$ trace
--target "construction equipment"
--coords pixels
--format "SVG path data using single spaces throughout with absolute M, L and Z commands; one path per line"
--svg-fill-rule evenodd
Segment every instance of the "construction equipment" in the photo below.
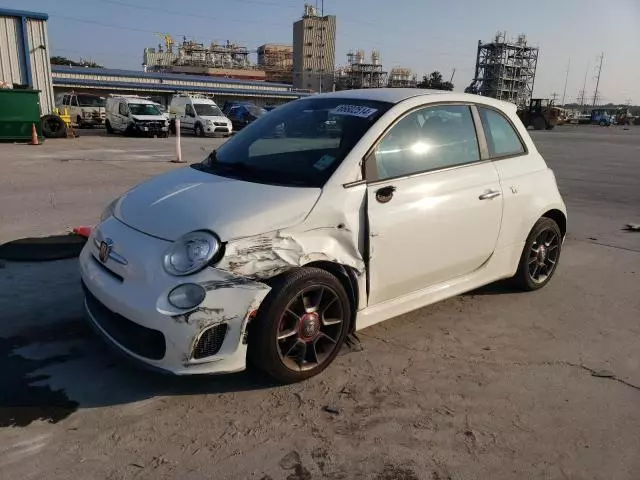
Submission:
M 590 123 L 596 125 L 605 126 L 609 126 L 613 123 L 613 118 L 606 110 L 602 109 L 592 109 L 590 117 Z
M 551 130 L 559 123 L 560 115 L 560 109 L 554 105 L 553 100 L 547 99 L 535 98 L 530 100 L 528 107 L 523 108 L 517 111 L 519 117 L 527 129 L 530 125 L 536 130 Z
M 56 108 L 49 114 L 41 115 L 40 122 L 43 136 L 47 138 L 74 138 L 78 136 L 73 128 L 72 123 L 71 116 L 67 107 L 63 107 L 61 108 Z

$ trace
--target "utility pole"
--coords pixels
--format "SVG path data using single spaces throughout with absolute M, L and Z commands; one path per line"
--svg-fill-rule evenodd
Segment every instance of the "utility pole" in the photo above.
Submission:
M 452 73 L 450 78 L 449 83 L 452 83 L 453 81 L 456 70 L 455 66 L 452 70 Z
M 568 78 L 570 67 L 570 59 L 569 57 L 568 64 L 565 79 L 564 89 L 562 99 L 562 105 L 564 108 L 565 103 L 567 86 Z
M 599 64 L 596 82 L 596 85 L 593 97 L 593 105 L 591 106 L 595 107 L 598 99 L 598 94 L 599 84 L 602 68 L 603 58 L 604 54 L 602 53 L 599 58 L 600 59 Z
M 580 109 L 582 113 L 582 111 L 584 104 L 585 97 L 586 91 L 586 82 L 589 69 L 590 66 L 588 62 L 585 72 L 584 80 L 582 89 L 579 93 L 579 97 L 578 97 L 580 105 Z

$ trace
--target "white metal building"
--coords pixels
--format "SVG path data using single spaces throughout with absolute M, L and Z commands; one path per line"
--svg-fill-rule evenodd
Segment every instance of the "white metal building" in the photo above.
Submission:
M 25 86 L 35 89 L 40 90 L 40 108 L 42 114 L 51 112 L 54 106 L 54 101 L 50 62 L 49 57 L 50 53 L 48 40 L 47 27 L 48 14 L 0 8 L 0 80 L 11 84 Z

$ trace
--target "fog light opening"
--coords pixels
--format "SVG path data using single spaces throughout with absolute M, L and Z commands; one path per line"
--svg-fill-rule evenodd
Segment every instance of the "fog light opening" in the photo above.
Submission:
M 188 309 L 196 307 L 202 303 L 206 295 L 206 291 L 202 286 L 195 284 L 182 284 L 171 290 L 168 296 L 168 302 L 174 307 L 182 309 Z

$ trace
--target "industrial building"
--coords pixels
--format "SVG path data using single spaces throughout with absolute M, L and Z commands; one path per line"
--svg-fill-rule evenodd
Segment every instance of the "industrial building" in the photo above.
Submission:
M 532 95 L 539 50 L 535 47 L 528 45 L 526 35 L 519 35 L 514 42 L 507 41 L 505 33 L 497 33 L 492 42 L 485 43 L 478 42 L 477 56 L 474 79 L 465 92 L 474 93 L 489 97 L 514 103 L 520 106 L 527 105 Z
M 329 91 L 333 90 L 335 62 L 336 17 L 331 15 L 323 16 L 316 7 L 306 4 L 304 8 L 304 16 L 293 24 L 293 84 L 295 88 L 306 89 L 318 92 Z
M 367 63 L 364 50 L 350 51 L 347 55 L 347 66 L 337 70 L 335 80 L 337 90 L 377 88 L 387 87 L 388 81 L 388 72 L 384 70 L 380 60 L 380 54 L 377 50 L 371 53 L 371 60 Z
M 307 92 L 295 91 L 290 84 L 270 83 L 205 76 L 97 68 L 52 66 L 53 86 L 57 94 L 70 91 L 93 93 L 102 95 L 115 94 L 134 94 L 148 96 L 166 106 L 170 98 L 175 92 L 212 94 L 219 105 L 227 101 L 250 100 L 259 105 L 278 105 L 308 95 Z
M 268 82 L 278 82 L 291 84 L 293 81 L 293 46 L 280 44 L 265 44 L 258 47 L 257 52 L 257 59 L 258 67 L 265 71 L 265 80 Z
M 145 48 L 143 54 L 143 66 L 146 71 L 169 73 L 183 73 L 197 75 L 206 75 L 244 80 L 266 80 L 265 71 L 251 64 L 249 58 L 250 52 L 247 48 L 228 41 L 223 44 L 213 43 L 206 45 L 183 38 L 183 42 L 174 49 L 175 43 L 170 35 L 164 33 L 165 45 L 159 44 L 157 48 Z
M 417 76 L 413 74 L 411 69 L 398 67 L 396 68 L 392 68 L 389 74 L 388 83 L 388 87 L 393 88 L 415 88 L 417 85 Z
M 50 52 L 47 29 L 48 14 L 0 8 L 0 81 L 14 88 L 29 88 L 39 90 L 40 112 L 49 113 L 54 107 L 54 100 L 49 56 Z

